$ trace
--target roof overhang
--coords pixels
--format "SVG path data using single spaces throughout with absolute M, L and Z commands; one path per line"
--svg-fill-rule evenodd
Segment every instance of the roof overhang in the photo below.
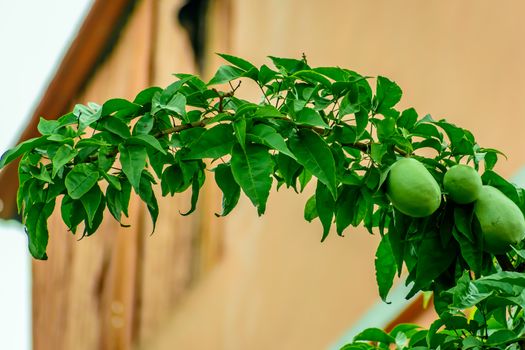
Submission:
M 125 22 L 132 10 L 137 0 L 95 0 L 90 10 L 71 45 L 62 60 L 53 78 L 49 84 L 17 143 L 39 136 L 37 127 L 40 116 L 50 119 L 55 119 L 66 113 L 97 67 L 109 53 Z M 5 219 L 15 218 L 17 214 L 16 205 L 16 194 L 18 187 L 18 180 L 17 171 L 19 161 L 15 161 L 4 168 L 0 174 L 0 218 Z

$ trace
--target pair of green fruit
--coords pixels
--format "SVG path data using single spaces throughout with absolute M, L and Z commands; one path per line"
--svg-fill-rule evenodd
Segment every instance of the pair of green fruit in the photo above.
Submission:
M 484 241 L 484 247 L 486 251 L 495 254 L 502 254 L 509 250 L 511 244 L 519 243 L 525 237 L 525 219 L 520 209 L 515 203 L 494 187 L 483 185 L 480 177 L 476 170 L 466 165 L 458 164 L 450 168 L 446 173 L 443 180 L 443 186 L 450 199 L 459 204 L 465 204 L 474 203 L 474 212 L 479 222 Z M 387 180 L 387 195 L 395 208 L 406 215 L 417 218 L 431 215 L 438 209 L 441 203 L 441 190 L 439 185 L 422 163 L 412 158 L 402 158 L 392 165 Z

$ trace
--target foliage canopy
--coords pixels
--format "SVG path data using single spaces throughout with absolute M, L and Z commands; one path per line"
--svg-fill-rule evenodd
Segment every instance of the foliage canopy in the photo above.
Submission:
M 259 215 L 263 215 L 273 183 L 301 192 L 309 182 L 314 182 L 315 192 L 305 203 L 304 218 L 309 221 L 319 218 L 323 228 L 321 240 L 325 240 L 333 224 L 341 237 L 348 226 L 363 226 L 370 232 L 382 236 L 376 255 L 376 277 L 380 296 L 386 302 L 395 277 L 406 271 L 406 284 L 412 286 L 407 299 L 422 291 L 432 292 L 439 317 L 428 330 L 415 325 L 400 325 L 389 333 L 373 328 L 364 331 L 343 349 L 458 349 L 519 349 L 525 338 L 525 274 L 525 251 L 521 242 L 508 253 L 496 256 L 486 252 L 472 204 L 460 205 L 444 196 L 437 211 L 430 216 L 415 218 L 403 214 L 392 206 L 383 189 L 392 164 L 402 157 L 411 157 L 422 163 L 442 188 L 445 170 L 459 163 L 469 164 L 482 174 L 482 183 L 497 188 L 524 212 L 525 192 L 498 175 L 493 169 L 502 152 L 479 146 L 471 132 L 443 120 L 435 120 L 429 115 L 421 116 L 412 108 L 397 110 L 403 92 L 396 83 L 384 77 L 371 78 L 340 67 L 311 67 L 305 59 L 269 57 L 274 65 L 257 67 L 242 58 L 220 54 L 229 64 L 220 67 L 208 83 L 191 74 L 175 74 L 177 80 L 167 88 L 151 87 L 140 92 L 133 101 L 113 98 L 102 104 L 76 105 L 73 111 L 55 120 L 41 119 L 38 128 L 42 136 L 25 141 L 4 154 L 0 161 L 0 168 L 21 156 L 17 204 L 28 234 L 30 252 L 36 259 L 45 259 L 48 240 L 47 220 L 54 210 L 60 210 L 64 222 L 73 234 L 80 230 L 83 237 L 94 234 L 100 226 L 106 209 L 121 225 L 125 225 L 131 193 L 135 192 L 146 205 L 154 224 L 160 212 L 153 186 L 160 182 L 162 196 L 172 195 L 191 189 L 192 195 L 188 215 L 194 211 L 207 173 L 212 173 L 223 195 L 221 217 L 234 210 L 242 192 L 251 200 Z M 247 101 L 236 96 L 242 81 L 255 83 L 262 93 L 259 102 Z M 60 208 L 54 206 L 61 197 Z

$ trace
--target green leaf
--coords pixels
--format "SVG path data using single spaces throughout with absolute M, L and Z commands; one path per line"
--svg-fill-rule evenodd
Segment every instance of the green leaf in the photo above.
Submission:
M 481 271 L 483 259 L 483 252 L 478 245 L 469 240 L 465 235 L 460 233 L 456 227 L 452 228 L 452 233 L 454 237 L 459 244 L 461 253 L 461 255 L 465 260 L 474 273 L 479 274 Z
M 275 66 L 280 69 L 283 69 L 286 73 L 291 74 L 303 70 L 308 70 L 311 68 L 302 60 L 293 59 L 287 58 L 281 58 L 272 56 L 268 56 L 272 61 Z
M 127 177 L 132 186 L 137 194 L 140 190 L 140 184 L 142 172 L 145 167 L 146 163 L 147 151 L 143 146 L 130 144 L 132 145 L 119 144 L 118 148 L 120 153 L 120 161 L 122 166 L 122 170 Z
M 363 134 L 366 129 L 368 125 L 369 120 L 368 116 L 368 112 L 360 110 L 360 111 L 355 113 L 356 127 L 356 133 L 359 138 L 362 134 Z
M 283 153 L 278 153 L 275 159 L 279 175 L 281 176 L 284 181 L 287 187 L 293 187 L 297 191 L 296 185 L 297 179 L 300 174 L 303 167 L 295 160 L 287 155 Z
M 217 55 L 218 55 L 230 63 L 239 68 L 245 71 L 248 71 L 254 69 L 258 69 L 253 64 L 244 59 L 234 56 L 226 54 L 221 53 L 217 53 Z
M 230 153 L 236 139 L 233 133 L 233 127 L 229 124 L 219 124 L 205 131 L 195 142 L 190 145 L 190 149 L 188 153 L 184 155 L 184 159 L 194 159 L 211 158 L 216 159 Z
M 180 93 L 175 93 L 168 103 L 164 106 L 163 105 L 164 110 L 166 110 L 175 113 L 175 114 L 180 116 L 187 122 L 186 118 L 185 120 L 186 114 L 186 97 Z
M 398 127 L 404 128 L 408 130 L 411 130 L 414 126 L 418 118 L 418 115 L 414 108 L 410 108 L 403 111 L 397 122 Z
M 397 270 L 396 263 L 392 250 L 389 237 L 386 235 L 383 236 L 379 245 L 376 252 L 375 259 L 376 280 L 378 287 L 380 296 L 383 301 L 388 303 L 386 299 L 391 288 L 393 284 L 393 280 Z
M 316 200 L 316 196 L 314 193 L 307 201 L 305 205 L 304 212 L 304 219 L 309 222 L 310 222 L 319 216 L 317 210 Z
M 153 128 L 154 124 L 154 117 L 149 113 L 147 113 L 138 119 L 133 129 L 133 135 L 142 135 L 149 134 Z
M 278 109 L 271 105 L 264 105 L 259 107 L 256 111 L 254 115 L 256 117 L 278 118 L 282 118 L 283 117 L 281 113 Z
M 359 187 L 355 186 L 349 186 L 345 185 L 342 190 L 337 200 L 336 205 L 336 226 L 338 235 L 342 236 L 344 231 L 352 222 L 355 215 L 356 205 L 355 207 L 356 198 L 359 194 Z
M 329 128 L 329 127 L 322 118 L 318 112 L 310 108 L 306 107 L 298 111 L 296 118 L 296 123 L 300 125 L 307 125 L 317 127 L 325 128 Z
M 400 276 L 406 249 L 406 236 L 408 233 L 409 228 L 413 220 L 411 217 L 407 216 L 396 210 L 394 210 L 393 218 L 390 222 L 388 231 L 388 235 L 394 257 L 395 257 L 396 265 L 398 269 L 398 276 Z
M 267 65 L 262 65 L 258 74 L 257 80 L 258 80 L 260 84 L 265 85 L 274 79 L 278 76 L 278 72 L 276 72 L 268 67 Z
M 154 136 L 147 134 L 143 134 L 139 135 L 135 135 L 130 137 L 126 142 L 126 144 L 131 145 L 139 145 L 148 147 L 152 149 L 160 152 L 163 154 L 167 154 L 166 150 L 163 148 L 158 139 L 157 140 Z
M 61 209 L 61 216 L 63 221 L 70 230 L 75 234 L 77 226 L 85 219 L 85 211 L 83 206 L 80 200 L 76 200 L 72 199 L 69 195 L 65 195 L 62 200 Z
M 84 227 L 83 237 L 85 236 L 89 236 L 96 232 L 103 220 L 105 207 L 106 207 L 105 202 L 105 198 L 102 196 L 98 207 L 93 219 L 91 223 L 87 222 L 85 226 Z
M 395 339 L 389 335 L 384 331 L 378 328 L 368 328 L 363 331 L 354 337 L 354 341 L 369 341 L 382 343 L 387 345 L 395 342 Z
M 336 67 L 317 67 L 312 69 L 314 70 L 314 71 L 323 75 L 335 81 L 348 81 L 350 74 L 348 71 L 342 68 Z
M 127 124 L 120 119 L 116 117 L 111 116 L 103 118 L 99 121 L 99 125 L 106 130 L 124 139 L 126 139 L 131 136 L 129 128 Z
M 450 245 L 443 249 L 439 235 L 429 231 L 422 240 L 418 253 L 418 259 L 416 275 L 416 287 L 422 287 L 426 286 L 445 271 L 453 262 L 456 258 L 456 253 L 454 248 Z
M 194 212 L 196 208 L 197 203 L 199 196 L 200 189 L 204 181 L 204 173 L 202 172 L 196 172 L 193 177 L 191 184 L 192 190 L 191 200 L 190 202 L 191 206 L 189 210 L 188 211 L 184 213 L 180 213 L 181 215 L 186 216 Z
M 108 186 L 106 193 L 106 200 L 108 209 L 113 217 L 119 222 L 121 226 L 126 226 L 121 222 L 122 213 L 124 210 L 123 206 L 124 204 L 122 200 L 122 191 L 118 190 L 113 186 Z
M 37 127 L 38 131 L 43 135 L 50 135 L 56 133 L 57 129 L 59 129 L 62 125 L 56 120 L 47 120 L 41 117 Z
M 222 84 L 239 78 L 243 76 L 244 70 L 233 66 L 225 65 L 221 65 L 212 79 L 206 85 L 211 85 Z
M 323 227 L 323 233 L 321 241 L 322 242 L 327 238 L 332 222 L 334 214 L 335 208 L 335 201 L 330 191 L 327 186 L 318 180 L 315 194 L 316 208 L 318 215 Z
M 380 112 L 384 111 L 396 105 L 400 100 L 402 95 L 402 91 L 398 85 L 394 82 L 384 77 L 380 76 L 377 79 L 376 89 L 376 93 L 378 102 L 378 106 L 377 110 Z
M 102 192 L 98 185 L 94 185 L 91 189 L 80 198 L 80 200 L 86 212 L 88 221 L 88 225 L 92 225 L 98 208 L 102 199 Z
M 48 238 L 47 219 L 53 211 L 54 207 L 54 201 L 46 204 L 42 203 L 38 203 L 30 207 L 24 222 L 28 236 L 28 244 L 31 255 L 36 259 L 47 260 L 46 250 L 48 242 Z
M 75 165 L 71 171 L 67 175 L 65 179 L 65 185 L 67 190 L 70 197 L 74 199 L 79 199 L 85 194 L 98 182 L 99 176 L 97 169 L 95 169 L 93 165 L 83 163 Z
M 233 125 L 234 133 L 240 145 L 244 148 L 246 143 L 246 130 L 247 126 L 245 118 L 242 117 L 237 119 L 233 122 Z
M 160 93 L 162 92 L 162 88 L 158 87 L 150 87 L 143 90 L 139 93 L 137 95 L 133 102 L 134 103 L 142 106 L 151 103 L 153 97 L 156 93 Z
M 215 180 L 218 186 L 223 193 L 222 202 L 222 214 L 216 214 L 216 216 L 225 216 L 229 214 L 237 204 L 240 197 L 240 187 L 235 180 L 232 173 L 231 166 L 228 164 L 219 164 L 214 170 Z
M 157 201 L 153 190 L 151 181 L 153 180 L 152 176 L 145 170 L 144 171 L 140 178 L 140 184 L 138 193 L 140 198 L 143 200 L 146 205 L 152 221 L 153 227 L 152 232 L 156 231 L 155 230 L 159 212 L 158 202 Z
M 54 178 L 58 171 L 62 169 L 64 165 L 71 161 L 78 154 L 77 150 L 66 144 L 64 144 L 58 148 L 55 154 L 52 159 L 52 177 Z
M 250 141 L 265 145 L 282 153 L 294 159 L 295 159 L 295 155 L 290 151 L 283 137 L 273 128 L 267 125 L 263 124 L 258 124 L 251 128 L 247 136 Z
M 37 147 L 41 146 L 47 142 L 47 136 L 43 136 L 45 137 L 33 138 L 22 142 L 12 149 L 5 152 L 2 156 L 0 160 L 0 169 L 14 160 L 23 154 L 28 152 Z
M 337 188 L 336 181 L 335 162 L 331 150 L 325 142 L 319 135 L 312 131 L 307 129 L 300 129 L 289 138 L 289 146 L 291 150 L 296 157 L 298 162 L 302 165 L 328 187 L 334 199 L 337 197 Z
M 244 151 L 240 145 L 236 144 L 233 148 L 232 152 L 231 163 L 232 172 L 233 176 L 244 192 L 256 207 L 259 215 L 262 215 L 265 211 L 268 197 L 272 182 L 271 174 L 273 173 L 273 163 L 270 155 L 265 147 L 252 144 L 246 145 Z
M 331 82 L 321 74 L 317 72 L 314 70 L 300 70 L 302 71 L 295 72 L 292 76 L 297 77 L 306 82 L 310 83 L 315 84 L 319 83 L 325 87 L 329 87 L 331 86 Z
M 492 346 L 503 345 L 507 345 L 513 342 L 518 342 L 516 341 L 521 340 L 519 336 L 514 332 L 508 329 L 503 329 L 495 332 L 490 335 L 487 340 L 487 345 Z
M 115 112 L 122 111 L 126 116 L 131 116 L 139 110 L 140 106 L 137 104 L 126 100 L 121 98 L 115 98 L 107 101 L 102 105 L 101 116 L 108 116 Z
M 99 120 L 102 115 L 101 113 L 102 111 L 100 106 L 96 106 L 92 103 L 90 107 L 82 106 L 84 105 L 77 104 L 74 109 L 73 113 L 78 117 L 79 123 L 78 121 L 79 126 L 78 127 L 79 131 L 83 131 L 87 127 L 98 120 Z

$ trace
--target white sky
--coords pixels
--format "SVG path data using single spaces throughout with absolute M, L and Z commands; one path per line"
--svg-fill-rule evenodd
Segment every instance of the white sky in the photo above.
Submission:
M 55 70 L 93 0 L 22 0 L 12 1 L 2 0 L 0 4 L 0 148 L 0 155 L 14 144 Z M 0 349 L 21 350 L 31 350 L 30 262 L 25 235 L 20 225 L 0 220 Z

